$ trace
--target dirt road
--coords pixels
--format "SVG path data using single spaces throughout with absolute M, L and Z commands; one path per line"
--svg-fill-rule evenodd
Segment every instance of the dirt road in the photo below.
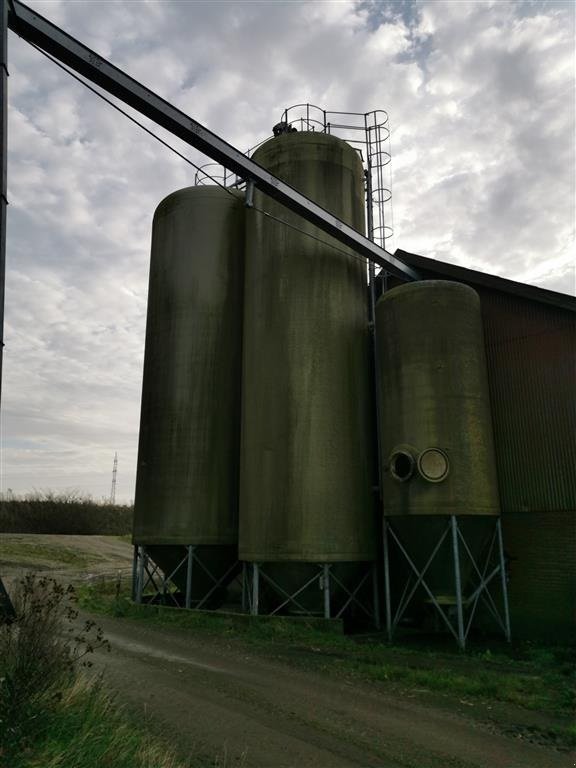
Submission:
M 417 703 L 407 696 L 393 696 L 367 684 L 353 683 L 291 668 L 238 648 L 193 637 L 185 630 L 151 627 L 137 621 L 98 618 L 112 644 L 112 653 L 97 657 L 97 665 L 106 668 L 106 680 L 138 710 L 164 725 L 163 732 L 185 750 L 206 758 L 205 765 L 271 768 L 347 768 L 352 766 L 397 768 L 566 768 L 574 762 L 568 755 L 490 732 L 479 724 L 453 713 Z

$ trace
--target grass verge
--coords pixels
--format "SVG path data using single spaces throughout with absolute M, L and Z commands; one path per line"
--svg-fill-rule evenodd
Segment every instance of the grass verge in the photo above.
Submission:
M 36 536 L 16 535 L 3 535 L 0 541 L 0 562 L 7 564 L 16 563 L 20 566 L 32 569 L 37 568 L 40 563 L 52 567 L 74 567 L 79 569 L 88 567 L 103 560 L 101 556 L 95 553 L 88 554 L 62 545 L 52 544 L 36 540 Z
M 6 754 L 4 763 L 0 752 L 0 765 L 4 768 L 102 768 L 185 768 L 194 764 L 181 762 L 170 750 L 147 731 L 144 726 L 134 724 L 132 717 L 115 704 L 105 692 L 100 682 L 81 679 L 59 691 L 58 696 L 48 697 L 42 702 L 37 702 L 37 723 L 29 739 L 21 745 L 17 753 Z
M 459 653 L 449 644 L 442 648 L 387 644 L 383 640 L 341 635 L 336 631 L 321 631 L 318 626 L 301 621 L 239 617 L 228 614 L 186 611 L 160 606 L 137 606 L 124 595 L 116 596 L 114 585 L 105 583 L 81 588 L 80 605 L 89 611 L 185 629 L 197 635 L 238 641 L 268 655 L 299 667 L 369 681 L 398 689 L 439 694 L 459 703 L 478 701 L 496 702 L 558 718 L 560 724 L 551 726 L 543 738 L 544 742 L 576 747 L 576 728 L 571 724 L 576 700 L 575 652 L 573 648 L 544 646 L 527 643 L 492 650 L 478 646 L 466 654 Z
M 91 620 L 79 623 L 74 588 L 64 587 L 53 580 L 29 574 L 20 583 L 15 595 L 16 618 L 0 624 L 0 767 L 5 768 L 169 768 L 187 768 L 164 744 L 152 735 L 148 727 L 136 724 L 106 693 L 100 680 L 87 678 L 84 668 L 91 665 L 89 658 L 95 647 L 109 647 L 99 627 Z

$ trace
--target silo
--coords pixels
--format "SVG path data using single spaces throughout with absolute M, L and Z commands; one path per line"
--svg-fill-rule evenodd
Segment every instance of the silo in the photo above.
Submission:
M 176 191 L 161 202 L 154 214 L 134 521 L 134 543 L 146 546 L 146 553 L 169 575 L 186 556 L 186 547 L 194 547 L 195 568 L 191 586 L 193 601 L 198 601 L 213 583 L 205 569 L 218 578 L 237 560 L 238 456 L 239 448 L 244 222 L 243 198 L 217 187 L 200 186 Z M 188 569 L 182 566 L 173 577 L 180 588 L 185 590 Z
M 239 554 L 242 560 L 261 565 L 269 590 L 291 595 L 316 574 L 318 565 L 334 564 L 333 575 L 349 587 L 375 557 L 375 530 L 371 470 L 372 427 L 370 423 L 366 264 L 349 250 L 268 197 L 255 192 L 254 208 L 247 211 Z M 275 137 L 257 150 L 253 160 L 361 232 L 364 228 L 364 184 L 361 158 L 349 144 L 331 135 L 311 132 L 291 132 Z M 306 610 L 315 611 L 323 596 L 315 584 L 315 593 L 299 594 L 299 604 Z
M 473 564 L 481 556 L 500 511 L 493 443 L 492 426 L 479 296 L 472 288 L 459 283 L 444 281 L 420 281 L 392 289 L 379 298 L 376 310 L 376 337 L 378 366 L 382 493 L 385 530 L 391 525 L 416 569 L 439 601 L 449 605 L 456 602 L 455 590 L 464 593 L 471 578 L 477 576 Z M 444 532 L 445 541 L 430 564 L 428 559 Z M 432 599 L 428 593 L 419 592 L 423 600 Z
M 390 290 L 379 299 L 376 310 L 379 368 L 379 385 L 383 510 L 385 515 L 494 515 L 500 513 L 493 444 L 492 425 L 479 297 L 473 289 L 462 284 L 445 281 L 420 281 Z

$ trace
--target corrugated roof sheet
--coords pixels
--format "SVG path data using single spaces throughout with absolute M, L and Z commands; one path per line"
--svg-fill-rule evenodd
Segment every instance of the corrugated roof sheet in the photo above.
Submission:
M 525 284 L 475 270 L 470 269 L 414 254 L 398 248 L 395 253 L 395 257 L 419 270 L 436 273 L 442 277 L 465 282 L 474 285 L 482 286 L 505 293 L 511 294 L 535 301 L 553 305 L 576 312 L 576 297 L 569 295 Z

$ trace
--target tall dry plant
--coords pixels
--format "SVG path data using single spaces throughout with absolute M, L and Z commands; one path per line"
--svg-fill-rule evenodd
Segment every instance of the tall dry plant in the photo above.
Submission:
M 19 582 L 13 598 L 17 618 L 0 626 L 0 756 L 5 756 L 10 751 L 24 749 L 27 738 L 40 726 L 40 714 L 55 700 L 61 698 L 63 692 L 74 680 L 80 666 L 92 666 L 88 656 L 98 647 L 110 648 L 100 629 L 93 621 L 78 622 L 75 587 L 62 585 L 55 580 L 29 573 Z

